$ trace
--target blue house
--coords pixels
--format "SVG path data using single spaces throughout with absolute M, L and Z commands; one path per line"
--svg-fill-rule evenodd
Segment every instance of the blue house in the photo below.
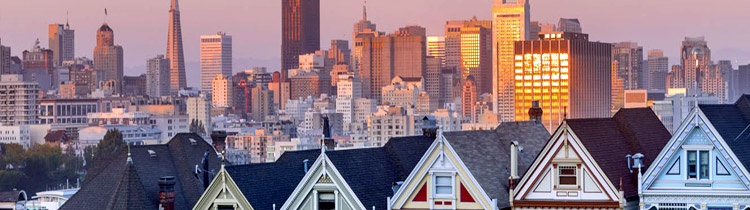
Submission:
M 647 171 L 642 175 L 640 187 L 640 209 L 648 210 L 667 209 L 704 210 L 711 209 L 746 210 L 750 209 L 750 180 L 747 166 L 750 166 L 750 95 L 744 95 L 735 104 L 709 105 L 700 105 L 690 113 Z

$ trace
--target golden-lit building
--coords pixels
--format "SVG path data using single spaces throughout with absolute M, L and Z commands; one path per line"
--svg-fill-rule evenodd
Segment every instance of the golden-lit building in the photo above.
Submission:
M 529 120 L 527 112 L 532 106 L 532 101 L 538 101 L 543 111 L 542 122 L 550 132 L 554 131 L 564 118 L 589 118 L 608 117 L 611 104 L 611 43 L 588 42 L 588 34 L 557 32 L 550 32 L 539 35 L 541 40 L 529 41 L 520 41 L 515 43 L 514 67 L 515 93 L 515 121 Z
M 530 6 L 528 0 L 517 0 L 513 1 L 503 0 L 495 0 L 493 7 L 492 29 L 493 67 L 492 75 L 493 85 L 494 106 L 493 111 L 501 115 L 501 121 L 513 121 L 514 117 L 514 79 L 513 75 L 514 67 L 514 42 L 529 40 L 530 12 Z
M 491 32 L 490 28 L 479 26 L 468 26 L 460 28 L 460 59 L 461 63 L 460 67 L 461 79 L 465 79 L 470 75 L 475 78 L 477 93 L 479 94 L 492 92 L 491 37 Z

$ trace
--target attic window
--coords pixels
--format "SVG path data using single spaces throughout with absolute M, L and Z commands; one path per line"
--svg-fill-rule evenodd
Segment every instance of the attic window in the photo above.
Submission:
M 152 150 L 147 150 L 148 154 L 149 152 L 150 157 L 156 157 L 156 152 Z
M 195 139 L 191 138 L 189 139 L 191 143 L 191 145 L 197 145 L 197 141 Z
M 576 166 L 559 166 L 558 175 L 558 182 L 560 186 L 576 186 L 577 184 L 577 171 Z

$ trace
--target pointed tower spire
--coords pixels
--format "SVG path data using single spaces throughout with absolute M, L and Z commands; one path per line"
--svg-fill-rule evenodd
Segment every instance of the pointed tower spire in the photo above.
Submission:
M 174 10 L 179 10 L 178 3 L 178 1 L 176 0 L 172 0 L 171 3 L 171 8 L 169 9 Z
M 171 6 L 169 12 L 168 39 L 167 40 L 166 57 L 170 63 L 170 92 L 175 93 L 182 89 L 187 87 L 185 69 L 183 47 L 179 9 L 178 0 L 171 0 Z
M 363 21 L 366 21 L 367 19 L 366 4 L 366 0 L 363 0 Z

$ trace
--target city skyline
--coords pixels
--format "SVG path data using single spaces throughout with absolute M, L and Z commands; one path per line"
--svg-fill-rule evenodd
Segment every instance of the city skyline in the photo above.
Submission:
M 679 60 L 679 46 L 684 37 L 704 36 L 712 49 L 714 60 L 732 60 L 734 66 L 750 61 L 750 44 L 739 42 L 750 29 L 739 27 L 750 15 L 742 12 L 742 8 L 750 8 L 750 2 L 715 2 L 711 4 L 693 4 L 682 1 L 615 1 L 593 4 L 585 0 L 564 1 L 536 0 L 530 2 L 533 9 L 531 20 L 546 23 L 556 23 L 559 18 L 578 18 L 582 23 L 584 33 L 592 34 L 591 40 L 611 43 L 623 41 L 637 42 L 647 50 L 662 49 L 673 65 Z M 52 2 L 40 0 L 8 2 L 10 11 L 0 8 L 0 28 L 7 29 L 0 32 L 4 45 L 11 46 L 13 55 L 20 55 L 21 51 L 29 49 L 36 38 L 42 38 L 41 46 L 46 46 L 47 24 L 66 22 L 66 11 L 72 29 L 77 30 L 75 55 L 92 58 L 91 51 L 95 45 L 94 31 L 105 21 L 118 31 L 118 43 L 128 52 L 125 56 L 125 68 L 128 76 L 146 73 L 145 60 L 164 53 L 168 20 L 165 16 L 171 1 L 114 2 L 110 1 L 74 0 L 70 2 Z M 275 72 L 279 69 L 281 44 L 280 2 L 268 1 L 234 2 L 204 2 L 183 0 L 180 4 L 187 75 L 189 85 L 199 80 L 199 36 L 220 30 L 235 35 L 235 71 L 257 66 L 264 66 Z M 421 0 L 400 3 L 401 7 L 389 8 L 396 1 L 390 0 L 368 1 L 368 19 L 379 26 L 380 31 L 389 32 L 408 25 L 419 25 L 427 28 L 427 35 L 442 35 L 446 20 L 467 20 L 474 16 L 481 20 L 490 20 L 492 1 L 429 1 L 428 7 L 421 6 L 427 1 Z M 350 39 L 351 31 L 350 26 L 362 18 L 362 1 L 326 1 L 321 3 L 321 43 L 328 43 L 332 39 Z M 600 17 L 613 10 L 630 10 L 638 12 L 626 17 L 614 16 Z M 23 16 L 32 13 L 50 14 L 31 17 Z M 104 17 L 103 8 L 109 9 L 109 17 Z M 33 7 L 41 3 L 48 5 L 43 8 Z M 462 6 L 460 10 L 454 9 L 458 4 Z M 693 15 L 697 13 L 718 15 Z M 84 5 L 72 7 L 65 5 Z M 659 30 L 658 34 L 649 32 Z

